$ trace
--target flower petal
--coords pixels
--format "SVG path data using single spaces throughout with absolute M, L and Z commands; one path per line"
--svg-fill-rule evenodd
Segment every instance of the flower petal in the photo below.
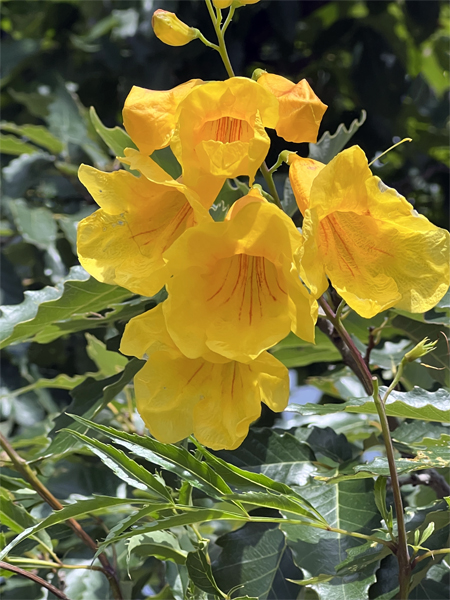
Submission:
M 298 143 L 305 142 L 316 142 L 321 121 L 327 107 L 315 94 L 306 80 L 302 80 L 296 84 L 281 76 L 267 73 L 263 73 L 258 79 L 257 83 L 272 93 L 279 101 L 280 116 L 276 128 L 277 134 L 287 141 Z
M 162 254 L 185 230 L 201 219 L 211 219 L 199 202 L 192 206 L 193 198 L 183 185 L 173 181 L 161 183 L 153 182 L 142 176 L 138 178 L 125 171 L 105 173 L 82 164 L 79 173 L 80 181 L 85 185 L 95 199 L 105 208 L 94 213 L 80 222 L 78 230 L 78 252 L 81 264 L 98 280 L 107 283 L 120 285 L 136 293 L 151 296 L 160 290 L 168 279 Z
M 175 115 L 178 105 L 182 100 L 193 88 L 202 84 L 201 80 L 193 79 L 170 90 L 164 91 L 156 91 L 133 86 L 125 102 L 123 113 L 123 119 L 125 128 L 132 139 L 142 153 L 149 155 L 155 150 L 167 146 L 170 142 L 176 122 Z

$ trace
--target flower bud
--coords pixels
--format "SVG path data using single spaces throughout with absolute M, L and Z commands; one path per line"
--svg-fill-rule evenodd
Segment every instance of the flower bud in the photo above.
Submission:
M 233 2 L 233 0 L 213 0 L 213 2 L 214 6 L 218 9 L 224 9 L 230 7 Z
M 423 340 L 416 345 L 413 349 L 406 353 L 403 360 L 406 362 L 412 362 L 424 356 L 430 352 L 434 350 L 438 341 L 430 342 L 428 338 L 424 338 Z
M 152 20 L 152 26 L 156 37 L 166 44 L 172 46 L 182 46 L 187 44 L 198 37 L 198 30 L 189 26 L 183 22 L 173 13 L 158 8 L 153 15 Z

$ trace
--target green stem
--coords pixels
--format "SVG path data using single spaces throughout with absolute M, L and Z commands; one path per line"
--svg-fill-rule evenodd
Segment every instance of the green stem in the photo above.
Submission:
M 398 537 L 398 542 L 396 554 L 399 566 L 399 598 L 403 600 L 408 598 L 409 592 L 411 573 L 411 565 L 408 548 L 403 506 L 399 481 L 396 469 L 394 451 L 390 434 L 389 426 L 385 410 L 384 402 L 387 398 L 387 391 L 382 401 L 379 395 L 377 378 L 373 376 L 373 397 L 380 421 L 385 448 L 388 462 L 396 512 Z
M 235 7 L 231 6 L 228 13 L 227 17 L 223 26 L 221 30 L 222 34 L 223 37 L 234 15 L 235 9 Z
M 274 182 L 273 177 L 271 172 L 264 161 L 260 167 L 261 174 L 262 174 L 267 184 L 269 191 L 273 198 L 276 205 L 282 210 L 282 207 L 280 199 Z
M 388 388 L 383 397 L 382 402 L 384 406 L 388 398 L 391 393 L 395 388 L 399 382 L 401 378 L 403 373 L 404 365 L 403 360 L 402 360 L 399 365 L 395 376 L 394 379 L 391 384 Z
M 32 567 L 33 566 L 45 568 L 58 569 L 85 569 L 98 571 L 103 572 L 103 568 L 95 566 L 87 565 L 71 565 L 36 559 L 20 558 L 15 557 L 11 557 L 7 560 L 12 564 L 24 565 Z
M 439 554 L 450 554 L 450 548 L 444 548 L 436 550 L 431 550 L 419 556 L 414 560 L 416 564 L 421 561 L 425 559 L 430 557 L 434 558 L 434 555 Z
M 51 493 L 39 479 L 28 464 L 12 447 L 4 436 L 0 432 L 0 445 L 9 457 L 15 468 L 42 498 L 48 504 L 55 510 L 61 510 L 63 506 Z M 115 600 L 122 600 L 122 595 L 119 582 L 117 578 L 114 570 L 111 566 L 106 555 L 103 553 L 98 556 L 104 572 L 109 581 L 113 595 Z M 93 539 L 87 534 L 75 519 L 71 518 L 66 521 L 68 525 L 81 540 L 96 553 L 97 545 Z
M 229 77 L 233 77 L 235 76 L 228 54 L 224 38 L 224 34 L 226 29 L 229 23 L 228 18 L 222 31 L 221 26 L 221 11 L 217 9 L 217 15 L 214 11 L 211 0 L 205 0 L 217 37 L 219 45 L 218 47 L 218 51 L 221 57 Z

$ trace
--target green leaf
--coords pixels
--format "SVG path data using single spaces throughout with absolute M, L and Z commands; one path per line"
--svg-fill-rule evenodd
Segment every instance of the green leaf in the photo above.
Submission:
M 174 535 L 168 532 L 161 531 L 142 535 L 134 535 L 127 541 L 128 563 L 132 553 L 142 556 L 154 556 L 160 560 L 169 560 L 179 564 L 185 564 L 188 553 L 181 549 L 177 539 Z
M 364 389 L 360 381 L 354 374 L 349 367 L 344 367 L 346 368 L 334 371 L 330 374 L 318 377 L 308 377 L 306 383 L 315 387 L 327 395 L 345 400 L 355 397 L 360 397 L 364 395 Z
M 302 503 L 311 509 L 311 504 L 304 501 L 302 497 L 291 488 L 285 484 L 274 480 L 266 475 L 259 473 L 254 473 L 250 471 L 242 469 L 223 460 L 213 454 L 203 447 L 194 439 L 194 442 L 205 459 L 213 468 L 229 485 L 241 490 L 249 491 L 260 491 L 261 489 L 268 490 L 292 497 L 295 502 Z M 242 501 L 247 501 L 248 495 L 243 495 L 238 498 Z M 319 519 L 323 521 L 322 515 L 314 515 L 313 520 Z
M 427 572 L 425 576 L 418 585 L 414 586 L 410 592 L 409 597 L 410 600 L 421 600 L 425 599 L 430 600 L 442 600 L 442 598 L 446 598 L 448 595 L 450 572 L 450 566 L 446 563 L 442 563 L 437 565 L 433 565 Z
M 320 330 L 316 329 L 316 333 L 315 344 L 304 341 L 291 333 L 282 341 L 277 344 L 271 349 L 271 353 L 287 367 L 290 368 L 306 366 L 318 362 L 334 362 L 342 360 L 340 353 L 326 335 L 321 332 Z
M 16 533 L 20 533 L 27 529 L 36 525 L 36 519 L 30 515 L 26 509 L 15 501 L 10 496 L 6 491 L 0 489 L 0 520 L 3 526 L 7 527 Z M 33 535 L 32 537 L 47 550 L 52 550 L 52 542 L 50 537 L 44 530 Z
M 113 128 L 108 128 L 104 126 L 97 114 L 95 108 L 91 105 L 89 113 L 92 124 L 99 135 L 111 151 L 115 157 L 124 157 L 124 148 L 132 148 L 136 149 L 136 146 L 124 129 L 117 126 Z
M 110 598 L 110 586 L 105 574 L 99 571 L 89 569 L 90 562 L 86 561 L 86 569 L 61 569 L 64 580 L 64 592 L 70 600 L 105 600 Z M 82 564 L 84 561 L 77 560 L 76 564 Z
M 66 155 L 70 144 L 81 147 L 100 168 L 105 168 L 109 161 L 109 157 L 105 154 L 103 150 L 89 135 L 87 124 L 80 113 L 79 108 L 75 99 L 75 95 L 70 93 L 62 82 L 57 87 L 54 94 L 54 99 L 49 106 L 49 113 L 47 119 L 47 123 L 52 134 L 64 143 Z
M 22 125 L 20 126 L 14 123 L 8 123 L 2 122 L 0 125 L 0 130 L 14 133 L 25 138 L 47 150 L 51 153 L 56 154 L 60 153 L 64 147 L 61 141 L 50 133 L 44 126 L 36 125 Z
M 290 486 L 294 485 L 301 486 L 306 484 L 310 476 L 316 472 L 316 467 L 312 464 L 316 459 L 314 453 L 308 445 L 299 441 L 289 433 L 278 433 L 268 428 L 266 429 L 251 429 L 247 437 L 238 449 L 231 451 L 220 451 L 218 455 L 230 463 L 240 468 L 244 468 L 251 472 L 263 474 L 276 481 Z
M 392 437 L 395 443 L 396 442 L 404 443 L 405 445 L 420 444 L 424 438 L 438 439 L 443 434 L 449 431 L 448 427 L 438 423 L 415 420 L 410 422 L 402 422 L 392 433 Z
M 94 336 L 86 332 L 85 336 L 88 342 L 86 349 L 88 355 L 98 368 L 100 374 L 105 377 L 112 376 L 123 370 L 128 362 L 127 358 L 117 352 L 107 350 L 105 344 Z
M 208 509 L 191 507 L 178 507 L 186 512 L 164 517 L 149 524 L 142 525 L 133 529 L 133 534 L 146 534 L 158 531 L 171 529 L 171 528 L 218 520 L 227 520 L 245 522 L 249 519 L 242 513 L 232 512 L 215 508 Z M 114 535 L 114 542 L 123 539 L 128 539 L 132 533 L 123 533 Z M 170 508 L 170 505 L 159 505 L 160 508 Z M 99 552 L 103 549 L 101 545 Z M 228 510 L 230 506 L 226 505 Z
M 90 277 L 82 267 L 77 266 L 71 268 L 69 275 L 54 287 L 47 286 L 40 291 L 25 291 L 26 300 L 19 305 L 1 306 L 2 316 L 0 320 L 0 348 L 8 345 L 30 340 L 42 343 L 47 343 L 67 333 L 89 328 L 97 320 L 99 311 L 106 309 L 113 303 L 130 297 L 131 293 L 123 288 L 101 283 Z
M 262 523 L 250 523 L 235 531 L 228 533 L 218 538 L 216 543 L 222 550 L 217 560 L 213 562 L 212 567 L 214 576 L 219 587 L 228 593 L 234 588 L 239 586 L 239 594 L 256 597 L 262 600 L 270 598 L 288 599 L 297 597 L 298 591 L 295 585 L 286 579 L 301 579 L 301 572 L 293 563 L 291 552 L 287 546 L 285 536 L 277 525 Z
M 385 406 L 387 416 L 415 419 L 420 419 L 428 421 L 446 422 L 450 421 L 450 393 L 443 389 L 432 392 L 416 387 L 409 392 L 401 392 L 393 391 L 388 398 Z M 322 415 L 341 412 L 376 414 L 375 404 L 371 398 L 353 398 L 347 402 L 339 404 L 328 404 L 322 405 L 310 404 L 300 405 L 290 404 L 286 410 L 304 415 Z M 380 388 L 381 395 L 387 388 Z
M 287 215 L 291 217 L 299 210 L 292 187 L 290 182 L 289 177 L 286 177 L 284 185 L 283 194 L 281 201 L 282 207 L 284 211 Z
M 17 155 L 26 154 L 31 154 L 37 152 L 38 150 L 36 147 L 14 136 L 0 134 L 0 152 L 3 154 Z
M 90 377 L 71 391 L 73 401 L 66 410 L 55 419 L 51 435 L 64 428 L 80 432 L 85 431 L 86 426 L 82 423 L 73 422 L 73 418 L 69 417 L 67 413 L 82 415 L 86 418 L 92 418 L 114 399 L 117 395 L 132 379 L 137 372 L 141 369 L 145 362 L 137 359 L 132 359 L 127 364 L 122 372 L 106 379 L 98 381 Z M 65 453 L 73 448 L 74 442 L 68 431 L 61 431 L 45 451 L 43 455 L 56 455 Z
M 9 206 L 13 215 L 16 226 L 26 241 L 31 243 L 43 250 L 55 245 L 57 234 L 57 225 L 52 212 L 48 209 L 44 207 L 36 208 L 30 208 L 26 202 L 20 198 L 9 202 Z
M 170 493 L 160 481 L 143 467 L 130 458 L 122 451 L 117 449 L 110 445 L 105 444 L 93 438 L 90 438 L 74 430 L 66 430 L 72 435 L 83 441 L 86 446 L 101 459 L 103 463 L 113 471 L 115 475 L 130 485 L 142 490 L 149 491 L 170 502 L 172 501 Z
M 321 455 L 330 459 L 336 463 L 341 464 L 351 460 L 353 455 L 353 450 L 352 446 L 347 440 L 344 434 L 337 434 L 332 428 L 328 427 L 323 428 L 317 427 L 299 427 L 290 432 L 300 441 L 306 443 L 311 447 L 315 455 Z
M 365 480 L 359 481 L 344 482 L 330 486 L 315 480 L 301 490 L 304 495 L 320 513 L 325 515 L 330 526 L 353 532 L 371 534 L 373 529 L 379 526 L 380 518 L 374 499 L 372 481 Z M 335 566 L 347 559 L 347 551 L 361 545 L 360 541 L 352 537 L 299 525 L 282 524 L 281 527 L 287 536 L 288 544 L 293 552 L 295 563 L 309 576 L 315 577 L 321 575 L 336 575 Z M 349 581 L 337 575 L 328 583 L 318 583 L 311 586 L 318 594 L 320 598 L 345 600 L 343 599 L 362 600 L 368 598 L 369 587 L 375 580 L 375 572 L 380 561 L 375 561 L 356 573 Z
M 240 182 L 240 186 L 233 186 L 230 180 L 226 180 L 216 199 L 210 209 L 210 213 L 214 220 L 217 222 L 223 221 L 228 211 L 234 202 L 248 193 L 249 188 Z M 243 185 L 245 189 L 242 189 Z
M 361 115 L 359 119 L 354 119 L 348 129 L 347 129 L 343 123 L 339 125 L 335 133 L 331 135 L 328 131 L 324 133 L 318 142 L 314 144 L 312 143 L 309 144 L 309 157 L 325 164 L 329 163 L 346 145 L 351 138 L 364 123 L 367 116 L 366 110 L 362 110 Z
M 158 465 L 167 470 L 175 473 L 183 479 L 187 479 L 192 485 L 213 496 L 220 497 L 231 493 L 230 488 L 220 476 L 208 465 L 197 460 L 184 448 L 169 444 L 164 444 L 152 438 L 127 433 L 89 421 L 79 417 L 72 417 L 81 424 L 103 433 L 116 443 L 125 447 L 132 452 Z
M 172 151 L 170 147 L 168 147 L 154 151 L 150 157 L 165 171 L 174 179 L 178 179 L 181 174 L 181 167 Z
M 267 493 L 248 492 L 244 494 L 230 494 L 226 499 L 239 501 L 244 505 L 249 504 L 254 506 L 270 508 L 303 516 L 313 521 L 323 523 L 325 522 L 323 518 L 319 519 L 316 514 L 304 508 L 301 504 L 301 500 L 295 495 L 287 496 L 283 496 Z M 309 505 L 309 503 L 304 504 Z
M 217 585 L 212 572 L 211 564 L 205 551 L 201 549 L 196 551 L 187 553 L 186 566 L 188 570 L 189 576 L 193 583 L 199 588 L 209 594 L 222 598 L 226 595 L 221 591 Z
M 28 527 L 24 530 L 15 538 L 0 553 L 0 561 L 21 541 L 51 526 L 65 521 L 70 518 L 79 518 L 92 513 L 95 514 L 108 512 L 112 508 L 117 506 L 128 505 L 135 503 L 142 503 L 142 500 L 117 498 L 102 496 L 98 496 L 88 500 L 78 500 L 75 504 L 67 505 L 62 509 L 55 512 L 45 519 L 35 525 Z M 170 506 L 166 504 L 162 506 Z

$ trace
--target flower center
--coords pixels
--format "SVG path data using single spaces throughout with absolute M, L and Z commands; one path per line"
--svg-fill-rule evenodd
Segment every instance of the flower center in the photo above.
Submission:
M 226 116 L 216 120 L 206 122 L 201 129 L 200 137 L 205 140 L 213 140 L 225 143 L 231 143 L 237 141 L 249 142 L 253 135 L 253 131 L 249 124 L 246 121 L 231 117 Z
M 284 281 L 279 281 L 282 277 L 273 263 L 263 257 L 256 257 L 243 254 L 239 254 L 232 257 L 219 260 L 214 267 L 214 271 L 208 276 L 208 294 L 207 301 L 211 307 L 218 309 L 225 314 L 229 311 L 241 321 L 245 321 L 250 325 L 257 319 L 261 318 L 268 312 L 272 312 L 271 306 L 280 302 L 285 302 L 287 295 L 283 287 Z

